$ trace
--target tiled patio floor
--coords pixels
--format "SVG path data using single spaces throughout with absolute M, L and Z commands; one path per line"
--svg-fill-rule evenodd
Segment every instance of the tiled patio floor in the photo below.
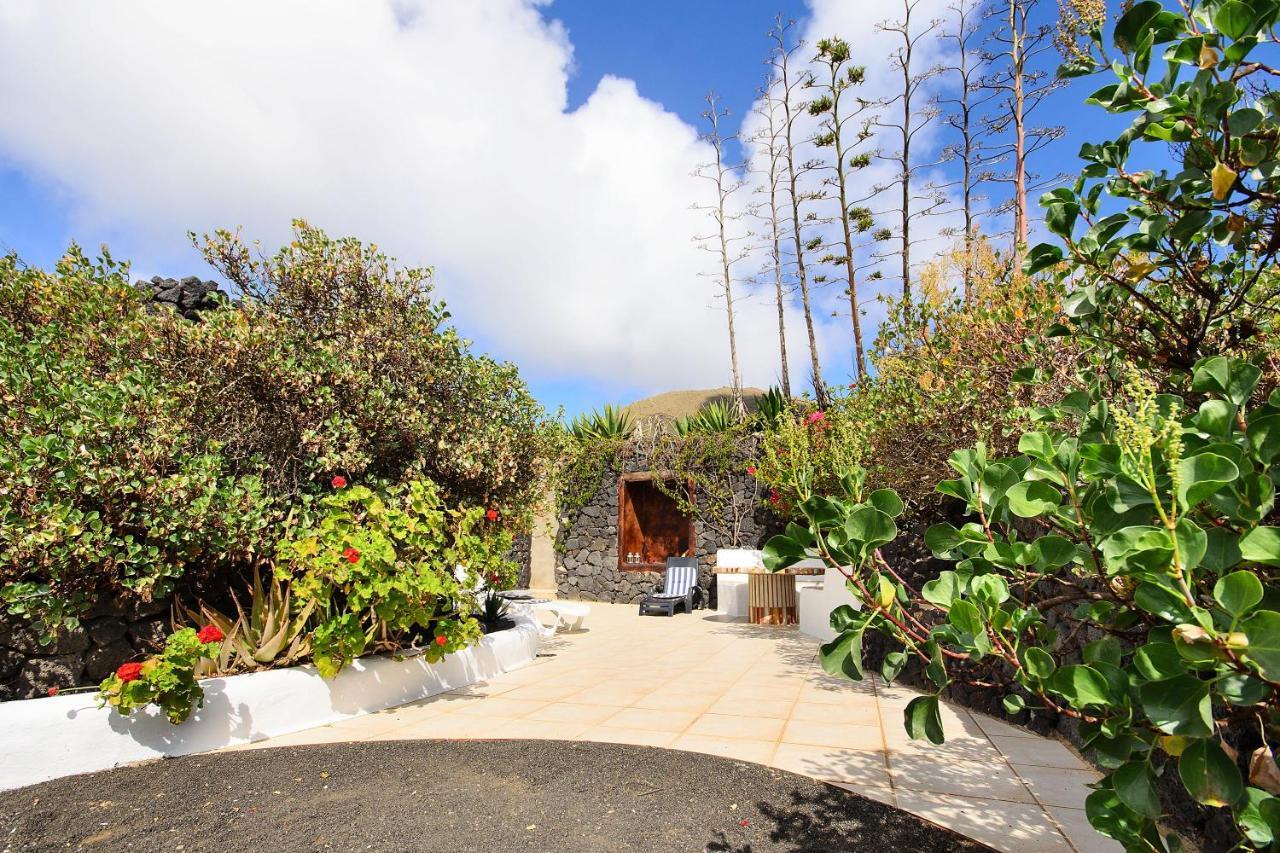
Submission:
M 343 722 L 262 741 L 246 748 L 343 741 L 427 738 L 535 738 L 615 742 L 689 750 L 760 763 L 825 780 L 911 812 L 1004 851 L 1109 851 L 1121 848 L 1090 829 L 1082 807 L 1096 773 L 1065 745 L 952 705 L 943 710 L 947 741 L 942 747 L 910 740 L 903 729 L 902 711 L 915 692 L 874 679 L 855 684 L 826 677 L 816 662 L 817 643 L 793 630 L 720 621 L 706 611 L 673 617 L 639 617 L 634 606 L 593 603 L 583 631 L 546 640 L 540 657 L 529 666 L 491 682 Z

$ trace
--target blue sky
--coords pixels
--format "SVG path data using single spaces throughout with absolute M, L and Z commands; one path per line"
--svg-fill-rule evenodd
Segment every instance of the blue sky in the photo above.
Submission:
M 217 196 L 220 181 L 199 182 L 204 163 L 193 145 L 187 173 L 150 172 L 152 161 L 163 161 L 195 139 L 177 134 L 146 154 L 146 130 L 130 130 L 148 117 L 141 112 L 131 116 L 126 108 L 104 111 L 106 126 L 69 126 L 81 147 L 54 157 L 46 151 L 65 142 L 68 128 L 52 128 L 46 142 L 0 131 L 0 249 L 16 251 L 31 264 L 51 265 L 72 238 L 91 248 L 108 241 L 115 256 L 133 259 L 139 275 L 212 275 L 181 237 L 188 230 L 249 220 L 256 209 L 276 206 L 292 215 L 316 216 L 308 210 L 329 208 L 307 195 L 316 178 L 308 178 L 306 190 L 287 183 L 263 200 L 246 197 L 209 213 L 198 204 L 168 204 L 174 196 Z M 763 2 L 759 0 L 650 0 L 644 3 L 615 3 L 596 0 L 555 0 L 532 13 L 563 24 L 572 48 L 571 73 L 562 83 L 548 70 L 546 87 L 567 89 L 567 112 L 594 123 L 596 136 L 632 131 L 651 147 L 688 148 L 687 129 L 672 126 L 661 111 L 673 112 L 686 124 L 698 128 L 706 91 L 714 89 L 737 119 L 749 111 L 763 78 L 768 44 L 765 34 L 777 13 L 798 19 L 802 31 L 812 10 L 805 2 Z M 483 258 L 475 254 L 447 255 L 455 240 L 436 247 L 421 247 L 425 257 L 413 256 L 420 247 L 413 229 L 404 236 L 383 234 L 388 222 L 396 222 L 396 215 L 374 208 L 360 216 L 346 216 L 342 205 L 318 223 L 334 232 L 349 233 L 390 246 L 392 253 L 416 263 L 439 263 L 441 278 L 459 327 L 483 349 L 518 362 L 539 398 L 551 409 L 563 405 L 570 414 L 608 402 L 623 402 L 660 390 L 728 383 L 705 370 L 686 376 L 677 368 L 645 369 L 649 342 L 662 336 L 665 322 L 676 330 L 675 319 L 647 318 L 641 329 L 635 303 L 619 306 L 613 322 L 621 326 L 616 337 L 626 339 L 631 318 L 637 323 L 629 344 L 635 354 L 618 360 L 623 369 L 591 370 L 593 360 L 610 358 L 608 333 L 580 343 L 575 361 L 555 358 L 554 349 L 567 340 L 563 329 L 554 330 L 532 350 L 519 334 L 520 318 L 502 317 L 504 305 L 517 305 L 496 293 L 484 298 L 487 288 L 505 286 L 513 293 L 530 288 L 529 282 L 509 282 L 509 268 L 468 275 Z M 1055 96 L 1044 115 L 1068 126 L 1067 138 L 1055 144 L 1050 159 L 1058 170 L 1074 171 L 1075 153 L 1085 131 L 1096 132 L 1101 113 L 1078 106 L 1093 82 L 1087 81 Z M 523 67 L 507 68 L 498 63 L 496 85 L 504 85 L 503 75 L 530 75 L 536 82 L 539 57 L 556 47 L 525 23 L 508 37 L 522 50 Z M 676 332 L 686 341 L 703 340 L 714 359 L 724 335 L 710 295 L 697 297 L 678 313 L 698 312 L 698 325 Z M 92 60 L 86 59 L 81 69 L 77 60 L 63 63 L 67 79 L 61 98 L 73 101 L 82 93 L 89 104 L 104 97 L 91 95 Z M 38 89 L 42 83 L 10 76 L 9 83 L 0 82 L 0 94 L 30 95 L 33 106 L 56 99 Z M 846 381 L 847 347 L 838 337 L 840 326 L 833 323 L 829 381 Z M 618 190 L 601 190 L 613 210 L 635 203 L 638 218 L 652 217 L 641 200 Z M 153 86 L 154 69 L 138 67 L 137 100 L 170 98 L 172 93 L 141 92 Z M 174 109 L 172 124 L 192 109 L 191 103 L 153 100 L 150 111 Z M 110 44 L 107 62 L 129 64 L 132 47 Z M 560 255 L 551 247 L 549 269 L 533 286 L 549 287 Z M 212 109 L 196 118 L 214 133 L 225 118 Z M 183 86 L 181 96 L 195 103 L 201 79 L 192 71 L 192 83 Z M 565 244 L 562 255 L 568 268 L 592 262 L 572 256 L 578 247 Z M 296 161 L 311 153 L 295 133 L 291 139 Z M 634 81 L 635 92 L 601 83 L 610 77 Z M 422 203 L 445 209 L 452 203 L 444 191 Z M 661 253 L 687 240 L 667 238 L 671 246 L 645 245 L 640 251 Z M 772 382 L 767 367 L 747 376 L 758 385 Z M 548 292 L 547 299 L 581 300 L 581 292 Z M 546 196 L 545 189 L 516 187 L 517 192 L 535 200 Z M 66 20 L 49 22 L 54 50 Z M 336 150 L 313 152 L 321 167 L 327 167 Z M 106 149 L 113 139 L 125 140 L 115 161 Z M 257 168 L 271 180 L 272 165 L 247 164 L 245 172 Z M 747 343 L 753 349 L 768 350 L 775 342 L 766 339 Z M 619 236 L 623 245 L 629 228 L 625 223 L 607 232 Z M 624 153 L 612 167 L 624 172 L 632 167 Z M 149 197 L 133 191 L 138 183 L 155 185 Z M 657 271 L 682 269 L 674 255 L 668 265 L 655 265 Z M 329 196 L 349 197 L 351 187 L 338 185 Z M 239 141 L 230 135 L 217 153 L 221 154 Z M 1056 5 L 1045 0 L 1041 14 L 1054 15 Z M 844 32 L 856 49 L 860 45 L 859 33 Z M 885 17 L 893 13 L 897 4 L 883 3 Z M 467 26 L 450 18 L 438 27 Z M 237 52 L 234 46 L 219 52 L 222 59 Z M 655 314 L 668 301 L 655 296 Z M 624 250 L 607 248 L 606 259 Z M 250 98 L 256 93 L 242 89 L 237 95 Z M 519 146 L 525 141 L 514 135 L 510 145 Z M 518 4 L 522 0 L 492 0 L 496 3 Z M 859 61 L 882 62 L 882 57 L 871 56 Z M 40 116 L 24 116 L 24 121 L 41 122 Z M 329 127 L 316 127 L 316 134 L 330 133 Z M 644 144 L 630 157 L 645 155 Z M 448 134 L 450 123 L 434 132 Z M 182 79 L 183 69 L 175 69 L 175 79 Z M 682 289 L 697 285 L 691 277 Z M 601 312 L 588 308 L 585 318 Z M 157 21 L 157 29 L 174 25 Z M 422 216 L 432 222 L 433 209 Z M 241 48 L 248 56 L 254 45 Z

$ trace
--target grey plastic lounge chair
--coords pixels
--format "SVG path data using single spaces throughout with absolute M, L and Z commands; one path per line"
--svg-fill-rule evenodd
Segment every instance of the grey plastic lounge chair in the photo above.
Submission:
M 691 613 L 697 604 L 702 603 L 703 591 L 697 586 L 698 566 L 696 558 L 684 557 L 667 558 L 667 566 L 663 586 L 645 597 L 640 604 L 639 615 L 662 614 L 673 616 L 677 607 L 683 607 L 686 613 Z

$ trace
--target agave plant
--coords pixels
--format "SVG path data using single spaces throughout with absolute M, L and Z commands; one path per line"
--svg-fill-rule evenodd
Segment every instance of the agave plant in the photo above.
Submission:
M 692 416 L 678 418 L 675 423 L 675 429 L 679 435 L 684 436 L 694 433 L 708 433 L 723 432 L 733 428 L 737 420 L 731 408 L 727 405 L 718 401 L 713 401 L 705 405 Z
M 291 597 L 288 587 L 273 575 L 264 587 L 259 570 L 255 566 L 249 612 L 245 612 L 235 592 L 231 593 L 237 616 L 233 619 L 205 602 L 200 602 L 198 610 L 182 608 L 187 619 L 217 626 L 223 632 L 225 639 L 215 666 L 218 672 L 230 672 L 293 665 L 310 655 L 310 641 L 306 625 L 315 607 L 315 600 L 309 601 L 295 615 L 291 615 Z
M 570 433 L 580 441 L 603 439 L 625 439 L 631 436 L 636 427 L 630 414 L 615 406 L 607 404 L 601 409 L 575 417 L 569 429 Z
M 788 407 L 788 399 L 778 387 L 773 387 L 756 398 L 757 409 L 755 414 L 755 418 L 760 427 L 767 431 L 771 431 L 775 429 L 784 417 Z

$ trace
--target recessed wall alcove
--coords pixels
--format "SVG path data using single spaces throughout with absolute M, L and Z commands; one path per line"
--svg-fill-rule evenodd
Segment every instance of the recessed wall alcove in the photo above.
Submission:
M 695 539 L 693 520 L 681 513 L 675 500 L 654 485 L 652 473 L 628 473 L 619 477 L 618 512 L 618 564 L 620 569 L 632 571 L 651 571 L 663 569 L 668 557 L 693 555 Z M 627 554 L 640 554 L 640 563 L 627 563 Z

